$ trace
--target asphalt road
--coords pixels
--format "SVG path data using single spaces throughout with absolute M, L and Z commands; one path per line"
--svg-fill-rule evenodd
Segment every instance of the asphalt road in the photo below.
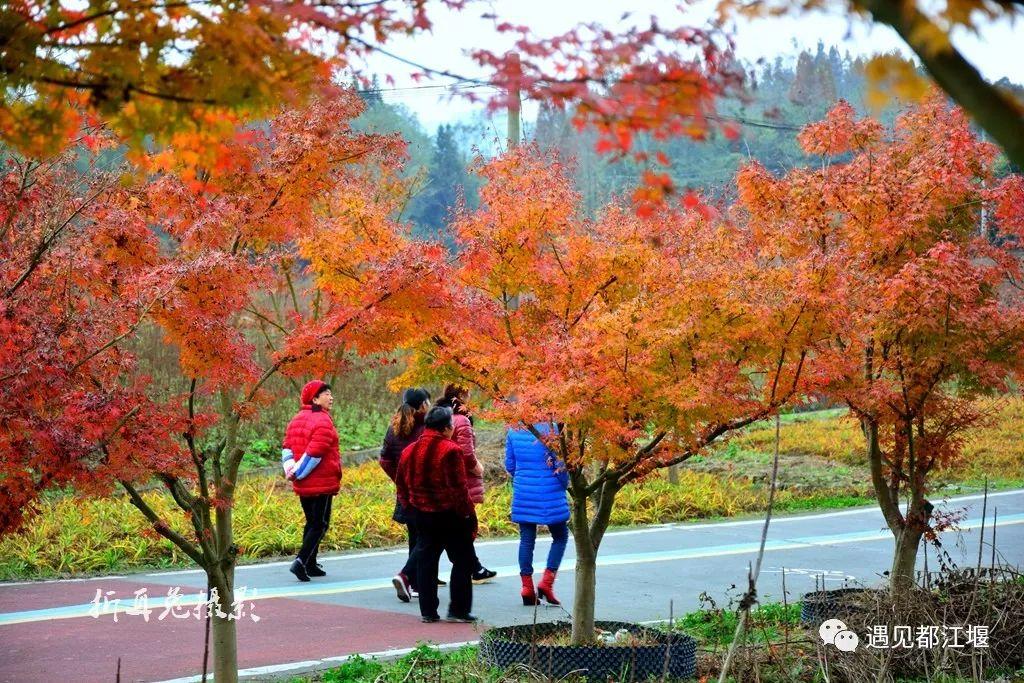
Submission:
M 120 664 L 121 681 L 198 680 L 203 648 L 203 622 L 189 615 L 206 583 L 202 572 L 185 570 L 67 581 L 0 584 L 0 681 L 112 681 Z M 336 664 L 352 653 L 395 653 L 423 641 L 452 645 L 475 640 L 480 626 L 419 623 L 417 605 L 398 602 L 389 579 L 404 561 L 404 548 L 321 557 L 329 576 L 300 584 L 287 571 L 288 561 L 239 567 L 235 586 L 246 587 L 245 614 L 239 622 L 239 663 L 248 675 L 261 678 Z M 755 558 L 763 520 L 657 525 L 608 533 L 599 555 L 597 614 L 600 620 L 654 621 L 697 608 L 704 591 L 723 606 L 742 592 L 748 564 Z M 876 507 L 775 518 L 769 533 L 759 590 L 762 601 L 782 600 L 783 571 L 789 601 L 823 583 L 829 587 L 878 584 L 889 563 L 893 542 Z M 474 588 L 474 612 L 489 626 L 531 622 L 534 610 L 522 606 L 518 593 L 517 539 L 479 542 L 478 554 L 485 565 L 500 572 L 494 581 Z M 1024 566 L 1024 490 L 989 494 L 985 536 L 991 541 L 993 511 L 997 512 L 996 547 L 1002 561 Z M 950 499 L 939 506 L 965 513 L 959 530 L 942 534 L 943 547 L 964 567 L 976 563 L 982 508 L 981 495 Z M 571 541 L 555 590 L 567 607 L 572 599 L 574 561 Z M 125 614 L 144 587 L 151 615 Z M 168 591 L 177 588 L 182 598 L 179 611 L 164 615 Z M 537 614 L 542 621 L 568 618 L 563 609 L 545 606 Z M 550 538 L 539 538 L 534 566 L 542 567 Z M 102 602 L 93 603 L 98 594 L 108 600 L 105 614 Z M 448 597 L 441 588 L 442 611 Z M 115 621 L 113 600 L 120 600 Z

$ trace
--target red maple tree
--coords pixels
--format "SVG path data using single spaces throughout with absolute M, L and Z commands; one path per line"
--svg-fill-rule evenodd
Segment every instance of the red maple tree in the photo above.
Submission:
M 18 522 L 28 494 L 59 484 L 100 491 L 119 484 L 154 528 L 205 570 L 225 616 L 232 612 L 236 547 L 232 534 L 233 498 L 244 447 L 239 437 L 240 426 L 289 387 L 277 377 L 335 372 L 346 353 L 386 350 L 419 319 L 415 302 L 435 283 L 443 248 L 413 243 L 395 215 L 406 194 L 397 173 L 405 152 L 398 137 L 356 134 L 348 124 L 364 105 L 352 92 L 336 92 L 298 110 L 286 110 L 262 126 L 238 130 L 223 151 L 232 162 L 195 175 L 193 165 L 170 154 L 158 162 L 165 171 L 130 185 L 106 187 L 103 174 L 77 175 L 69 154 L 49 182 L 18 193 L 22 176 L 13 171 L 5 185 L 21 205 L 2 243 L 12 258 L 5 259 L 3 317 L 6 334 L 0 365 L 3 446 L 14 455 L 3 462 L 0 491 L 8 528 Z M 140 324 L 154 326 L 177 352 L 170 385 L 187 388 L 169 397 L 167 387 L 152 387 L 129 345 Z M 235 620 L 213 616 L 214 672 L 218 681 L 237 678 Z M 138 485 L 155 479 L 163 484 L 181 511 L 180 520 L 165 519 L 139 495 Z M 82 186 L 103 188 L 102 199 L 83 210 Z M 67 222 L 67 235 L 55 235 L 53 226 Z M 18 275 L 35 262 L 39 262 L 26 279 Z M 76 178 L 80 184 L 62 187 L 59 181 Z M 21 161 L 14 166 L 31 169 L 37 162 Z M 52 242 L 38 257 L 43 239 Z M 64 190 L 67 200 L 52 201 Z
M 577 644 L 593 640 L 596 559 L 618 491 L 658 468 L 680 463 L 737 429 L 770 415 L 800 390 L 806 351 L 818 332 L 820 297 L 796 278 L 803 277 L 744 226 L 708 209 L 666 208 L 643 218 L 627 207 L 611 205 L 594 221 L 580 219 L 579 199 L 558 162 L 527 146 L 482 165 L 481 208 L 461 214 L 455 223 L 460 258 L 448 277 L 447 304 L 434 329 L 418 343 L 407 378 L 438 377 L 474 385 L 494 403 L 490 415 L 507 423 L 524 425 L 546 440 L 568 469 L 576 555 L 573 639 Z M 539 423 L 557 423 L 557 437 L 544 437 L 534 426 Z
M 555 37 L 538 36 L 529 26 L 518 26 L 493 15 L 497 31 L 515 36 L 512 51 L 500 54 L 485 48 L 472 52 L 477 62 L 491 70 L 490 81 L 511 93 L 520 91 L 539 100 L 574 106 L 578 125 L 594 124 L 601 134 L 597 149 L 623 154 L 633 152 L 635 135 L 649 132 L 655 140 L 684 135 L 700 139 L 715 127 L 733 138 L 744 123 L 743 118 L 721 119 L 714 109 L 718 98 L 742 93 L 743 69 L 734 59 L 731 21 L 739 15 L 748 20 L 821 10 L 822 0 L 718 0 L 716 14 L 704 25 L 695 24 L 693 10 L 684 3 L 643 23 L 635 21 L 627 4 L 619 24 L 583 23 Z M 937 4 L 913 0 L 895 3 L 884 0 L 846 0 L 835 7 L 857 18 L 869 18 L 892 29 L 915 54 L 933 81 L 970 114 L 1016 164 L 1024 164 L 1024 117 L 1020 103 L 1008 89 L 987 81 L 952 43 L 950 35 L 960 28 L 980 32 L 989 21 L 1019 19 L 1024 12 L 1019 3 L 960 0 Z M 895 91 L 884 93 L 919 98 L 928 90 L 914 63 L 891 54 L 877 56 L 869 62 L 868 76 Z M 646 182 L 649 189 L 663 192 L 672 186 Z M 504 107 L 508 96 L 498 95 L 491 105 Z M 645 160 L 648 154 L 640 150 L 635 156 Z
M 963 113 L 936 95 L 901 115 L 890 133 L 872 119 L 858 119 L 849 104 L 839 103 L 824 121 L 807 127 L 799 137 L 805 151 L 828 159 L 820 168 L 795 170 L 778 179 L 754 162 L 738 173 L 739 206 L 751 226 L 779 244 L 786 255 L 827 272 L 831 304 L 827 309 L 830 333 L 814 346 L 813 365 L 827 395 L 847 405 L 864 432 L 873 488 L 896 545 L 890 580 L 895 591 L 911 584 L 921 538 L 934 534 L 932 507 L 927 498 L 931 476 L 962 458 L 965 435 L 986 417 L 978 398 L 1007 391 L 1009 379 L 1024 370 L 1024 309 L 1019 291 L 1020 265 L 1015 251 L 1021 236 L 1020 177 L 1010 177 L 988 191 L 996 149 L 974 136 Z M 996 208 L 994 234 L 982 235 L 978 227 L 981 214 Z M 905 495 L 908 508 L 899 508 Z
M 395 35 L 408 35 L 431 28 L 426 0 L 395 0 L 386 2 L 249 0 L 244 2 L 220 0 L 159 0 L 155 2 L 92 1 L 84 4 L 50 0 L 14 0 L 0 6 L 0 31 L 4 36 L 4 65 L 0 74 L 0 139 L 24 153 L 39 158 L 80 139 L 82 130 L 102 122 L 143 161 L 148 144 L 168 145 L 184 157 L 208 165 L 217 163 L 237 124 L 269 115 L 283 105 L 300 106 L 339 70 L 356 66 L 372 47 Z M 464 0 L 435 0 L 434 5 L 459 9 Z

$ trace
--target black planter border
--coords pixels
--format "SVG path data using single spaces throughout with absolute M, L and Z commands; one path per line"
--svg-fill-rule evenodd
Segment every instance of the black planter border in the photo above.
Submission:
M 535 645 L 530 641 L 561 631 L 571 629 L 571 623 L 563 621 L 493 628 L 483 633 L 480 639 L 479 658 L 484 663 L 504 669 L 517 664 L 527 666 L 555 680 L 574 672 L 591 680 L 605 680 L 610 676 L 618 678 L 625 670 L 632 670 L 632 676 L 641 680 L 649 676 L 661 676 L 664 671 L 667 647 L 669 652 L 669 675 L 678 678 L 689 678 L 695 674 L 697 641 L 685 633 L 666 633 L 632 623 L 611 621 L 594 622 L 598 628 L 612 632 L 622 629 L 659 640 L 659 644 L 634 647 L 614 646 L 585 646 Z
M 856 604 L 850 604 L 849 600 L 851 596 L 873 592 L 878 589 L 853 587 L 822 590 L 804 594 L 801 599 L 801 606 L 800 619 L 803 624 L 816 627 L 826 620 L 833 618 L 838 618 L 864 610 Z

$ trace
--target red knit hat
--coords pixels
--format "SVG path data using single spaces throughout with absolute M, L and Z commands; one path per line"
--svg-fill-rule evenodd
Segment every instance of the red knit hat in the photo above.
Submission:
M 311 405 L 314 399 L 322 392 L 330 388 L 329 385 L 320 380 L 312 380 L 305 385 L 302 390 L 300 396 L 301 405 Z

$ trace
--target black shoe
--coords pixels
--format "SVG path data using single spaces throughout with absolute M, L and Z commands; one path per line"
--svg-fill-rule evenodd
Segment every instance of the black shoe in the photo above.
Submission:
M 482 566 L 471 575 L 472 581 L 475 583 L 481 583 L 489 580 L 493 578 L 497 575 L 497 573 Z
M 453 615 L 450 613 L 446 616 L 445 621 L 449 623 L 476 623 L 479 619 L 474 615 L 470 614 L 460 615 Z
M 309 577 L 322 577 L 327 575 L 323 568 L 321 564 L 317 563 L 313 563 L 313 565 L 306 565 L 306 571 Z
M 437 585 L 440 586 L 446 586 L 447 584 L 447 582 L 442 579 L 438 578 L 440 579 L 437 579 Z
M 436 623 L 440 621 L 440 616 L 435 614 L 436 615 L 421 616 L 421 621 L 424 623 Z
M 294 574 L 299 581 L 304 582 L 310 581 L 310 578 L 305 566 L 301 560 L 295 559 L 291 565 L 289 571 Z

